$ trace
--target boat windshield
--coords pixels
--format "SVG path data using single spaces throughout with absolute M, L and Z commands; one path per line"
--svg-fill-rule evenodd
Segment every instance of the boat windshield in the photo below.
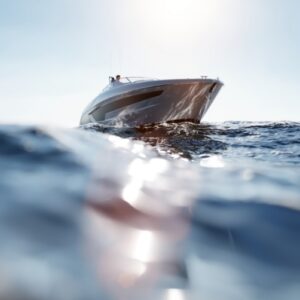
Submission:
M 118 87 L 126 84 L 131 84 L 139 82 L 149 81 L 158 80 L 153 78 L 139 77 L 121 77 L 119 81 L 113 80 L 115 81 L 110 80 L 113 78 L 111 77 L 109 77 L 109 84 L 102 90 L 104 91 L 108 90 L 112 88 Z

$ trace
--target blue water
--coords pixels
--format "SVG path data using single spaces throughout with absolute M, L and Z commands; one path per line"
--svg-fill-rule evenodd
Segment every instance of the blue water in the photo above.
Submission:
M 73 129 L 0 125 L 0 238 L 0 299 L 166 299 L 170 300 L 197 299 L 300 299 L 300 123 L 286 122 L 275 123 L 225 122 L 226 123 L 196 125 L 190 123 L 164 124 L 134 128 L 122 128 L 93 124 Z

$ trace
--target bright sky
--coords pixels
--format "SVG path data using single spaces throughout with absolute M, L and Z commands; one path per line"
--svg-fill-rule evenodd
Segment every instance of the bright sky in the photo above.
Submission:
M 244 120 L 300 120 L 300 0 L 77 0 L 0 0 L 0 123 L 38 123 L 71 126 L 77 126 L 82 110 L 101 90 L 107 83 L 108 76 L 119 73 L 130 76 L 143 76 L 159 78 L 191 78 L 203 75 L 219 78 L 226 84 L 205 117 L 205 121 Z

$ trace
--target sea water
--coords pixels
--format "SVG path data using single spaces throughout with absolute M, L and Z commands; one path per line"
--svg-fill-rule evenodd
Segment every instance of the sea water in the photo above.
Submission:
M 6 125 L 0 125 L 0 299 L 144 299 L 164 299 L 171 300 L 194 299 L 300 299 L 300 123 L 288 122 L 226 122 L 213 124 L 172 123 L 129 128 L 90 124 L 75 129 Z

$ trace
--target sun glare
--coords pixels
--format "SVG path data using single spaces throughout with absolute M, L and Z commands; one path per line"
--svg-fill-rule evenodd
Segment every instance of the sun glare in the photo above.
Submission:
M 132 244 L 132 254 L 131 252 L 132 258 L 133 258 L 141 262 L 148 262 L 151 260 L 153 253 L 154 247 L 154 243 L 155 239 L 154 238 L 154 234 L 150 231 L 145 231 L 139 230 L 136 234 L 135 238 Z
M 200 0 L 160 0 L 144 1 L 134 1 L 135 11 L 138 13 L 140 21 L 140 25 L 147 28 L 147 30 L 155 34 L 160 34 L 165 37 L 166 36 L 171 37 L 184 35 L 185 36 L 193 36 L 198 33 L 203 33 L 207 32 L 208 27 L 212 27 L 216 25 L 220 16 L 220 12 L 224 10 L 224 5 L 220 5 L 220 1 L 212 0 L 208 1 Z

